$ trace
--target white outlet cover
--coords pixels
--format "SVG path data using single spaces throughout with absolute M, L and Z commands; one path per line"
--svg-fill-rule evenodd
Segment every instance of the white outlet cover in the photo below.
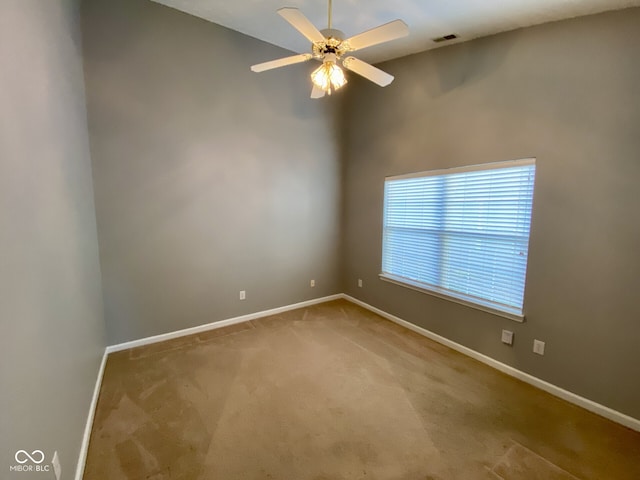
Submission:
M 545 347 L 545 342 L 538 340 L 534 340 L 533 347 L 533 352 L 540 355 L 544 355 Z
M 246 291 L 240 291 L 239 295 L 239 299 L 242 300 L 246 299 Z
M 315 287 L 315 280 L 312 279 L 310 282 L 310 286 L 313 287 Z
M 360 287 L 360 289 L 363 285 L 362 279 L 358 279 L 358 287 Z
M 513 339 L 514 333 L 511 331 L 506 330 L 502 330 L 502 334 L 501 341 L 506 344 L 511 345 L 513 344 Z

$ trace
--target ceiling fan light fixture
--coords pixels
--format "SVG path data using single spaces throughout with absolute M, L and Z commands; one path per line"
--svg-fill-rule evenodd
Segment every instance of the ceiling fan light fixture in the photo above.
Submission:
M 311 80 L 315 86 L 331 95 L 332 91 L 337 90 L 344 86 L 347 82 L 344 72 L 341 67 L 337 65 L 335 55 L 327 55 L 322 65 L 311 73 Z

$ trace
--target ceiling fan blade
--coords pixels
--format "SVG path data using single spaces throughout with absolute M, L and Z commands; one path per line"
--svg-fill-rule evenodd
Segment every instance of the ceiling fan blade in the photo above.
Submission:
M 276 11 L 278 13 L 311 42 L 316 43 L 324 42 L 325 38 L 322 34 L 304 15 L 299 9 L 291 7 L 284 7 Z
M 358 74 L 382 87 L 389 85 L 394 80 L 393 76 L 365 62 L 354 57 L 350 56 L 343 60 L 343 66 L 354 73 Z
M 325 91 L 318 87 L 314 84 L 313 87 L 311 94 L 311 98 L 314 99 L 321 98 L 325 96 Z
M 254 72 L 262 72 L 268 70 L 290 65 L 307 61 L 312 58 L 312 54 L 301 54 L 292 56 L 274 60 L 258 64 L 251 66 L 251 70 Z
M 400 38 L 407 36 L 409 32 L 408 26 L 401 20 L 396 20 L 374 28 L 354 36 L 346 40 L 354 51 L 366 48 L 375 45 Z

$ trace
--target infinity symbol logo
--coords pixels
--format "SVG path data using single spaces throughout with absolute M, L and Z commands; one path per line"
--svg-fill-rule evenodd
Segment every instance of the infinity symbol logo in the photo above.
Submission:
M 19 464 L 23 464 L 30 460 L 35 464 L 39 464 L 43 462 L 45 458 L 44 453 L 40 450 L 35 450 L 30 454 L 24 450 L 18 450 L 15 455 L 15 459 Z M 39 456 L 39 461 L 35 458 Z

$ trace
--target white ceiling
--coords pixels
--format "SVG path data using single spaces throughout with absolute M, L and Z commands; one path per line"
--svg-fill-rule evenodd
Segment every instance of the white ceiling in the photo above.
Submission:
M 411 33 L 409 37 L 366 49 L 358 53 L 359 58 L 374 63 L 453 43 L 435 44 L 432 39 L 452 33 L 459 34 L 461 41 L 527 26 L 568 18 L 640 5 L 640 0 L 333 0 L 333 27 L 343 31 L 348 37 L 398 18 L 407 22 Z M 276 14 L 276 10 L 284 6 L 297 7 L 320 29 L 327 28 L 327 0 L 152 0 L 298 53 L 308 52 L 310 48 L 308 41 Z

